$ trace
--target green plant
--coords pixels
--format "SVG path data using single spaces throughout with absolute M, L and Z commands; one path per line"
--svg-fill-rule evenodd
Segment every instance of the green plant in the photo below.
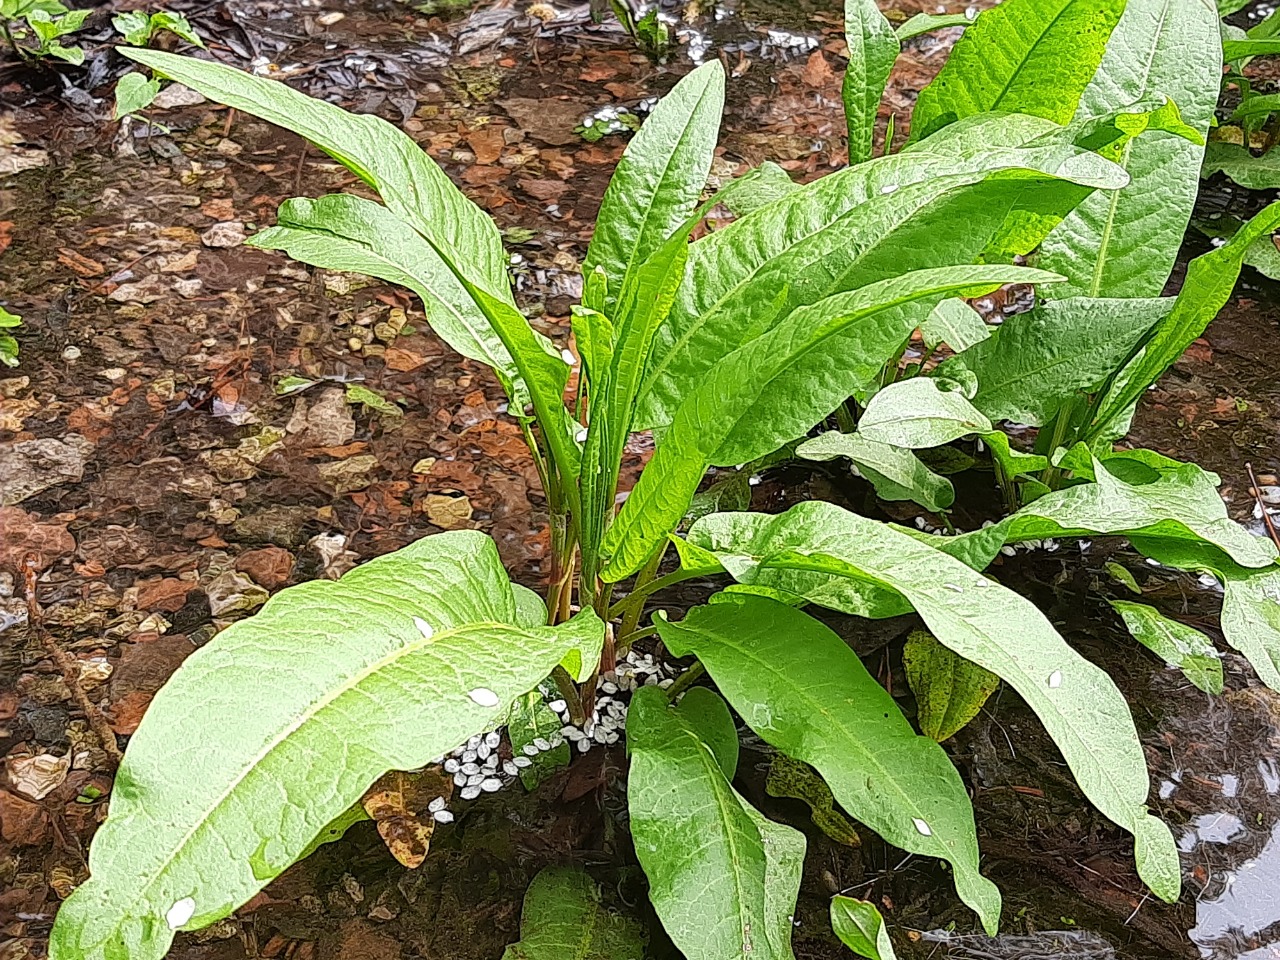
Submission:
M 978 17 L 964 39 L 1040 33 L 1044 43 L 1008 42 L 1015 56 L 997 72 L 962 47 L 925 98 L 909 146 L 800 187 L 762 166 L 703 202 L 725 84 L 718 62 L 691 72 L 662 100 L 628 146 L 604 198 L 571 325 L 582 365 L 577 392 L 565 398 L 571 364 L 516 309 L 499 232 L 414 142 L 391 126 L 220 65 L 139 49 L 126 55 L 220 102 L 296 131 L 355 172 L 383 203 L 345 194 L 287 201 L 255 244 L 319 266 L 367 273 L 416 292 L 438 337 L 494 369 L 536 462 L 551 516 L 552 566 L 545 602 L 507 579 L 492 543 L 478 532 L 441 533 L 359 567 L 339 580 L 292 587 L 194 653 L 157 696 L 130 744 L 90 858 L 91 878 L 64 903 L 50 940 L 53 960 L 158 959 L 177 931 L 219 920 L 352 819 L 347 812 L 378 775 L 441 761 L 461 743 L 490 751 L 504 722 L 520 755 L 558 746 L 551 697 L 579 739 L 608 731 L 595 694 L 649 635 L 696 664 L 666 691 L 651 685 L 635 691 L 626 720 L 630 824 L 658 918 L 686 957 L 787 958 L 805 836 L 765 817 L 733 788 L 739 743 L 730 705 L 764 742 L 815 769 L 843 809 L 897 847 L 949 862 L 958 894 L 995 931 L 1001 894 L 980 872 L 972 807 L 959 774 L 934 738 L 919 735 L 841 637 L 798 607 L 809 603 L 873 618 L 917 612 L 948 658 L 918 642 L 925 673 L 951 672 L 966 695 L 938 699 L 930 730 L 940 736 L 965 719 L 991 674 L 1014 687 L 1043 721 L 1086 795 L 1105 816 L 1134 835 L 1138 872 L 1159 897 L 1176 899 L 1181 880 L 1170 830 L 1147 811 L 1147 768 L 1126 702 L 1107 675 L 1071 649 L 1035 605 L 981 573 L 1004 548 L 1049 537 L 1119 535 L 1171 566 L 1213 569 L 1228 582 L 1222 632 L 1279 688 L 1280 632 L 1268 611 L 1280 579 L 1274 548 L 1230 522 L 1209 474 L 1144 451 L 1114 452 L 1107 441 L 1141 394 L 1222 304 L 1239 270 L 1239 242 L 1196 262 L 1178 299 L 1154 304 L 1190 209 L 1180 188 L 1149 223 L 1137 219 L 1151 178 L 1177 184 L 1199 169 L 1200 104 L 1170 58 L 1145 64 L 1153 84 L 1180 82 L 1182 115 L 1154 89 L 1112 89 L 1108 35 L 1143 28 L 1098 0 L 1079 0 L 1102 19 L 1066 16 L 1066 1 L 1012 0 Z M 979 435 L 1023 506 L 986 529 L 947 538 L 876 521 L 815 500 L 778 515 L 712 511 L 675 537 L 708 467 L 759 463 L 839 410 L 863 459 L 903 496 L 922 486 L 915 451 Z M 1124 345 L 1055 376 L 1061 405 L 1017 389 L 1017 358 L 952 303 L 1012 282 L 1071 293 L 1049 305 L 1083 344 L 1116 329 Z M 891 44 L 869 9 L 850 2 L 851 47 L 877 59 L 850 67 L 850 137 L 865 145 Z M 716 575 L 737 581 L 676 623 L 660 613 L 641 626 L 648 599 L 679 580 Z M 564 918 L 594 916 L 590 884 L 564 877 L 537 881 L 526 910 L 541 915 L 549 895 Z M 898 369 L 915 330 L 971 343 L 944 371 Z M 871 906 L 837 901 L 832 924 L 845 942 L 889 956 Z M 1046 422 L 1044 454 L 1020 453 L 992 422 L 1024 406 Z M 629 435 L 651 428 L 658 448 L 619 510 L 619 469 Z M 1171 41 L 1185 70 L 1201 70 L 1199 20 L 1175 19 Z M 731 225 L 689 241 L 704 212 L 729 197 L 742 213 Z M 547 950 L 532 922 L 513 953 Z M 1009 264 L 1036 251 L 1059 272 Z M 1027 343 L 1058 336 L 1042 316 Z M 1271 209 L 1249 228 L 1259 235 L 1280 219 Z M 1045 55 L 1069 75 L 1045 83 Z M 659 575 L 670 544 L 681 565 Z M 720 691 L 690 686 L 705 673 Z
M 84 62 L 84 50 L 78 46 L 66 46 L 58 42 L 61 38 L 79 30 L 92 11 L 88 10 L 73 10 L 57 15 L 51 13 L 45 4 L 27 9 L 23 16 L 38 43 L 33 50 L 13 45 L 23 56 L 52 57 L 77 65 Z
M 161 10 L 149 14 L 144 11 L 130 11 L 118 14 L 112 20 L 113 26 L 122 36 L 126 43 L 137 46 L 146 46 L 155 35 L 162 31 L 168 31 L 196 46 L 203 47 L 203 42 L 195 32 L 188 20 L 182 15 Z
M 11 367 L 18 366 L 18 344 L 14 337 L 6 333 L 0 332 L 0 364 Z M 21 325 L 21 318 L 0 306 L 0 331 L 16 328 Z

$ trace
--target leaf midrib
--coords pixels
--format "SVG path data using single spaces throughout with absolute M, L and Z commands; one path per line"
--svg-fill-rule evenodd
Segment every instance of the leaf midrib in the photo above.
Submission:
M 850 561 L 837 555 L 823 552 L 823 556 L 854 569 L 878 582 L 899 592 L 919 611 L 919 606 L 915 598 L 921 593 L 879 573 L 873 573 Z M 931 596 L 926 595 L 927 604 L 933 611 L 962 624 L 973 634 L 998 648 L 995 640 L 986 640 L 986 633 L 977 627 L 966 617 L 955 612 Z M 1127 801 L 1114 780 L 1107 765 L 1099 763 L 1095 766 L 1111 789 L 1112 798 L 1131 808 L 1140 807 L 1142 801 Z M 1093 760 L 1093 756 L 1086 738 L 1077 731 L 1074 723 L 1064 722 L 1063 726 L 1079 746 L 1080 756 Z M 1037 689 L 1035 680 L 1025 673 L 1016 657 L 1004 654 L 1012 667 L 1009 672 L 1021 678 L 1027 689 Z M 1140 816 L 1134 816 L 1136 809 L 1131 809 L 1128 822 L 1118 819 L 1093 801 L 1096 807 L 1116 823 L 1134 833 Z M 833 575 L 831 570 L 816 569 L 798 563 L 783 561 L 768 565 L 777 568 L 787 568 Z M 1002 673 L 998 674 L 1017 689 L 1017 685 Z M 1055 709 L 1055 714 L 1066 721 L 1067 715 Z M 758 566 L 765 566 L 765 558 L 756 558 Z M 933 631 L 945 645 L 940 631 Z
M 916 814 L 924 823 L 930 823 L 923 810 L 917 806 L 908 793 L 900 787 L 884 765 L 852 735 L 840 739 L 847 739 L 851 752 L 864 758 L 869 766 L 877 770 L 884 780 L 895 788 L 903 799 L 903 805 Z M 836 722 L 836 718 L 823 702 L 811 696 L 807 690 L 795 684 L 788 684 L 791 689 L 799 692 L 798 699 L 807 704 L 812 714 L 821 715 L 828 729 L 843 730 L 843 725 Z M 757 654 L 728 640 L 721 645 L 728 647 L 744 659 L 759 664 L 763 671 L 785 681 L 788 676 L 776 663 L 762 658 Z M 957 871 L 968 872 L 965 866 L 957 863 L 941 840 L 930 837 L 926 838 L 922 839 L 930 841 L 943 849 L 939 856 L 951 862 Z M 739 554 L 744 559 L 753 560 L 757 566 L 763 566 L 762 558 Z M 911 836 L 904 826 L 903 833 Z M 685 628 L 690 632 L 694 632 L 693 628 Z

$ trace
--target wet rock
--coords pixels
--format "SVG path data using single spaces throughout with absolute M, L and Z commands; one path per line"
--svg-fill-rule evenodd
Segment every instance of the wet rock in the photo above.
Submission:
M 83 475 L 86 458 L 94 446 L 78 434 L 69 434 L 65 440 L 39 439 L 0 444 L 0 506 L 12 506 L 44 490 L 63 483 L 79 481 Z
M 314 509 L 298 506 L 279 506 L 242 517 L 235 521 L 232 528 L 237 538 L 249 542 L 266 543 L 292 549 L 300 546 L 306 541 L 305 526 L 314 519 Z
M 18 719 L 22 725 L 25 737 L 43 746 L 60 746 L 66 743 L 67 729 L 70 719 L 67 710 L 58 703 L 38 705 L 28 705 L 18 711 Z M 61 691 L 64 696 L 66 691 L 64 686 Z
M 226 248 L 239 246 L 244 243 L 247 238 L 243 222 L 237 221 L 225 221 L 216 224 L 201 234 L 201 241 L 206 246 L 216 248 Z
M 318 467 L 318 472 L 322 479 L 339 495 L 364 489 L 373 483 L 369 473 L 378 467 L 377 457 L 370 455 L 357 455 L 341 461 L 322 464 Z
M 170 109 L 179 107 L 196 105 L 206 102 L 206 98 L 201 94 L 184 85 L 177 83 L 172 83 L 163 89 L 153 100 L 153 106 L 160 109 Z
M 332 447 L 341 446 L 352 440 L 355 434 L 355 421 L 342 389 L 327 389 L 310 406 L 305 397 L 300 396 L 296 401 L 294 411 L 285 430 L 302 445 L 312 447 Z
M 278 547 L 265 547 L 242 554 L 236 561 L 235 569 L 245 573 L 254 581 L 271 592 L 287 584 L 292 574 L 295 559 L 289 551 Z
M 243 573 L 232 571 L 226 571 L 215 578 L 205 588 L 211 612 L 215 618 L 224 619 L 232 618 L 252 612 L 262 605 L 269 597 L 268 592 Z
M 158 274 L 153 274 L 137 282 L 122 284 L 108 294 L 108 299 L 115 302 L 148 304 L 161 300 L 169 295 L 169 286 L 165 279 Z
M 16 507 L 0 507 L 0 571 L 7 570 L 16 575 L 20 575 L 25 556 L 34 555 L 37 570 L 43 570 L 61 558 L 69 555 L 76 549 L 76 543 L 64 524 L 42 521 Z

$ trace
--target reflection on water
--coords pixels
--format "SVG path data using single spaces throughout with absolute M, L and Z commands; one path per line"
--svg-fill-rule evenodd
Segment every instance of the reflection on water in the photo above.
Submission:
M 1271 828 L 1270 838 L 1258 855 L 1240 865 L 1224 878 L 1224 888 L 1217 898 L 1200 900 L 1197 906 L 1197 926 L 1190 931 L 1190 937 L 1200 948 L 1206 958 L 1230 957 L 1253 960 L 1280 958 L 1280 822 Z M 1209 842 L 1229 842 L 1229 840 L 1207 840 Z M 1235 837 L 1244 826 L 1240 824 Z

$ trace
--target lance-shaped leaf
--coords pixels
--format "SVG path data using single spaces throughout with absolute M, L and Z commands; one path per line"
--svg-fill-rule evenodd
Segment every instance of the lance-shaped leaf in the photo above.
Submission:
M 714 515 L 696 522 L 688 539 L 715 555 L 736 580 L 778 587 L 834 609 L 860 613 L 864 602 L 857 585 L 869 582 L 901 595 L 923 618 L 933 635 L 957 654 L 989 670 L 1011 685 L 1038 715 L 1087 796 L 1106 817 L 1135 835 L 1138 872 L 1162 899 L 1175 900 L 1181 887 L 1177 853 L 1167 826 L 1147 813 L 1145 802 L 1149 787 L 1144 756 L 1125 700 L 1105 673 L 1071 649 L 1035 605 L 916 537 L 824 502 L 803 502 L 780 516 L 745 513 Z
M 845 32 L 848 48 L 849 60 L 843 80 L 842 95 L 849 136 L 849 164 L 855 165 L 871 158 L 875 126 L 880 102 L 889 76 L 900 49 L 899 40 L 890 24 L 873 0 L 845 0 Z
M 911 450 L 870 440 L 858 433 L 846 434 L 832 431 L 822 434 L 800 445 L 795 452 L 801 457 L 813 460 L 828 460 L 843 456 L 850 459 L 857 473 L 871 482 L 880 498 L 889 501 L 911 500 L 933 512 L 944 510 L 954 502 L 955 492 L 950 481 L 928 469 Z
M 1280 187 L 1280 151 L 1269 151 L 1261 156 L 1255 156 L 1245 146 L 1218 141 L 1210 141 L 1206 147 L 1202 176 L 1207 177 L 1220 171 L 1236 183 L 1251 190 L 1266 190 Z
M 958 27 L 967 28 L 974 22 L 974 18 L 966 14 L 938 14 L 918 13 L 911 17 L 900 25 L 895 31 L 899 41 L 904 41 L 931 31 Z
M 596 266 L 603 266 L 611 284 L 602 312 L 617 322 L 622 319 L 618 313 L 618 297 L 626 281 L 680 226 L 694 210 L 707 179 L 718 134 L 724 96 L 724 71 L 718 60 L 712 60 L 683 78 L 667 96 L 663 97 L 627 147 L 605 193 L 592 242 L 583 265 L 584 276 L 592 273 Z
M 1025 268 L 994 265 L 944 268 L 917 272 L 870 285 L 793 312 L 784 322 L 720 360 L 685 398 L 655 454 L 606 535 L 602 553 L 609 560 L 600 576 L 614 582 L 637 570 L 685 514 L 707 466 L 745 463 L 803 434 L 847 396 L 849 385 L 878 370 L 915 325 L 897 308 L 918 299 L 949 294 L 986 283 L 1053 280 L 1051 275 L 1025 273 Z
M 1280 691 L 1280 566 L 1275 565 L 1254 569 L 1239 565 L 1220 550 L 1210 545 L 1171 540 L 1151 540 L 1137 536 L 1130 538 L 1135 548 L 1145 555 L 1167 565 L 1186 570 L 1211 573 L 1223 582 L 1224 594 L 1220 625 L 1226 642 L 1248 659 L 1262 681 L 1273 690 Z
M 897 960 L 882 917 L 873 903 L 844 896 L 837 896 L 832 899 L 830 909 L 832 929 L 844 944 L 855 953 L 870 960 Z
M 603 640 L 601 623 L 589 613 L 559 627 L 541 626 L 546 610 L 509 582 L 491 539 L 469 530 L 433 536 L 356 568 L 337 582 L 314 581 L 278 593 L 255 617 L 234 624 L 191 656 L 156 696 L 129 747 L 115 781 L 109 817 L 95 836 L 90 856 L 90 879 L 63 904 L 50 939 L 54 960 L 157 960 L 166 953 L 176 929 L 197 929 L 228 915 L 285 869 L 384 772 L 420 768 L 473 735 L 500 724 L 513 700 L 531 689 L 572 652 L 594 665 Z
M 1081 297 L 1050 301 L 1033 310 L 1007 319 L 991 338 L 975 345 L 938 367 L 938 375 L 954 377 L 961 368 L 976 376 L 979 387 L 972 404 L 993 420 L 1006 420 L 1038 427 L 1048 422 L 1080 391 L 1096 391 L 1131 354 L 1139 339 L 1173 309 L 1173 299 L 1096 299 Z
M 1275 561 L 1276 550 L 1270 541 L 1252 534 L 1230 519 L 1212 477 L 1195 464 L 1181 464 L 1168 468 L 1154 482 L 1126 483 L 1107 466 L 1111 461 L 1094 459 L 1094 481 L 1046 494 L 990 529 L 1001 531 L 1006 544 L 1063 536 L 1086 536 L 1092 534 L 1141 535 L 1148 539 L 1167 539 L 1214 544 L 1243 566 L 1264 567 Z
M 1260 212 L 1221 247 L 1194 259 L 1188 266 L 1186 278 L 1170 313 L 1154 326 L 1138 354 L 1119 372 L 1100 405 L 1092 427 L 1096 431 L 1103 430 L 1137 401 L 1201 334 L 1229 298 L 1237 280 L 1244 259 L 1251 245 L 1280 226 L 1280 203 L 1273 203 Z
M 925 735 L 940 742 L 950 738 L 973 719 L 999 684 L 999 677 L 984 668 L 961 657 L 932 637 L 927 631 L 913 630 L 904 646 L 903 659 L 909 685 L 917 698 L 919 726 Z
M 728 701 L 759 736 L 783 752 L 818 769 L 843 808 L 894 845 L 916 853 L 942 858 L 952 865 L 958 894 L 980 917 L 987 931 L 995 932 L 1000 912 L 1000 891 L 978 872 L 978 848 L 972 808 L 960 776 L 938 744 L 915 733 L 885 690 L 870 675 L 855 653 L 829 628 L 802 611 L 763 597 L 737 596 L 694 609 L 680 623 L 654 618 L 663 642 L 676 656 L 697 655 Z
M 635 692 L 626 722 L 630 762 L 627 790 L 631 829 L 637 855 L 649 881 L 649 897 L 669 936 L 687 960 L 720 960 L 734 956 L 762 960 L 792 960 L 791 923 L 800 883 L 805 847 L 804 836 L 792 828 L 767 820 L 733 789 L 702 734 L 703 717 L 692 717 L 668 705 L 664 691 L 645 686 Z
M 692 244 L 685 278 L 666 323 L 657 331 L 636 418 L 637 429 L 666 426 L 686 394 L 722 356 L 777 325 L 796 308 L 910 270 L 978 261 L 994 237 L 1002 236 L 1011 217 L 1028 212 L 1054 219 L 1061 216 L 1092 188 L 1112 189 L 1128 181 L 1112 163 L 1069 142 L 1006 145 L 1042 136 L 1052 124 L 1032 118 L 981 117 L 965 126 L 971 137 L 933 153 L 925 143 L 917 150 L 882 158 L 821 178 Z M 1043 235 L 1043 230 L 1022 234 L 1027 253 Z
M 1210 5 L 1198 0 L 1129 0 L 1111 36 L 1103 60 L 1080 99 L 1076 119 L 1103 114 L 1122 104 L 1162 95 L 1176 104 L 1185 123 L 1198 134 L 1197 143 L 1176 132 L 1150 131 L 1125 143 L 1116 159 L 1130 172 L 1131 184 L 1121 192 L 1086 199 L 1044 239 L 1040 256 L 1041 265 L 1070 276 L 1070 285 L 1055 292 L 1056 296 L 1125 297 L 1155 297 L 1161 294 L 1179 250 L 1197 192 L 1205 137 L 1213 118 L 1221 82 L 1222 53 L 1218 17 Z
M 858 423 L 858 432 L 869 440 L 911 449 L 937 447 L 969 434 L 992 432 L 992 423 L 958 390 L 945 390 L 939 380 L 932 377 L 916 377 L 894 383 L 875 394 Z
M 210 99 L 295 132 L 331 155 L 377 191 L 394 214 L 425 236 L 452 249 L 465 260 L 468 275 L 494 290 L 506 288 L 508 262 L 498 229 L 487 214 L 462 194 L 438 165 L 411 138 L 386 121 L 369 114 L 354 115 L 337 106 L 305 95 L 278 81 L 255 76 L 229 66 L 148 49 L 121 48 L 121 53 L 199 92 Z
M 514 360 L 483 312 L 437 251 L 406 221 L 376 202 L 341 193 L 313 200 L 302 198 L 286 201 L 278 210 L 277 225 L 260 232 L 249 243 L 264 249 L 277 249 L 302 262 L 328 269 L 359 273 L 408 287 L 421 298 L 432 329 L 458 353 L 493 367 L 510 395 L 519 376 Z M 512 401 L 518 408 L 529 399 L 513 393 Z M 508 289 L 504 277 L 502 290 Z
M 521 915 L 521 940 L 507 947 L 502 960 L 644 960 L 646 954 L 643 930 L 635 920 L 613 912 L 601 903 L 599 891 L 594 881 L 581 869 L 549 866 L 535 877 L 525 894 Z
M 1199 689 L 1212 694 L 1221 693 L 1223 688 L 1223 672 L 1221 660 L 1210 639 L 1203 633 L 1183 623 L 1166 617 L 1153 607 L 1141 603 L 1111 599 L 1110 604 L 1120 614 L 1133 637 L 1171 666 L 1179 669 L 1189 681 Z
M 1071 119 L 1106 50 L 1107 41 L 1124 7 L 1124 0 L 1009 0 L 983 12 L 958 40 L 941 72 L 920 94 L 912 116 L 912 140 L 921 140 L 953 121 L 976 114 L 998 111 L 1028 114 L 1064 123 Z M 1133 100 L 1112 100 L 1111 106 Z

